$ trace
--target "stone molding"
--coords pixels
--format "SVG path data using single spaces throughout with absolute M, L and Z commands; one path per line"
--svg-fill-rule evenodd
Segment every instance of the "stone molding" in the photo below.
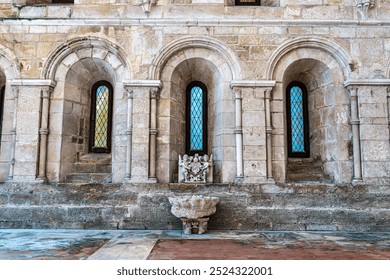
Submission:
M 14 79 L 12 80 L 7 80 L 7 83 L 12 86 L 45 86 L 53 88 L 56 86 L 56 82 L 50 79 Z
M 73 26 L 100 26 L 104 25 L 117 26 L 222 26 L 255 26 L 259 27 L 270 26 L 286 27 L 291 26 L 356 26 L 390 26 L 390 19 L 376 19 L 363 21 L 356 19 L 332 19 L 328 20 L 306 19 L 233 19 L 199 19 L 195 20 L 181 19 L 129 19 L 110 18 L 106 19 L 49 19 L 51 20 L 37 19 L 32 20 L 24 19 L 20 19 L 16 20 L 8 19 L 1 24 L 5 25 L 42 26 L 63 25 L 67 24 Z
M 240 79 L 242 71 L 241 70 L 239 61 L 233 51 L 223 43 L 215 39 L 208 37 L 200 37 L 188 36 L 174 41 L 169 44 L 161 50 L 160 50 L 159 54 L 154 60 L 150 69 L 150 73 L 149 77 L 153 79 L 160 79 L 161 74 L 165 66 L 170 59 L 176 54 L 187 49 L 194 49 L 201 48 L 210 50 L 216 53 L 227 63 L 230 69 L 233 79 Z
M 346 87 L 351 86 L 390 86 L 390 79 L 352 79 L 344 82 L 344 86 Z
M 122 65 L 126 73 L 119 79 L 130 78 L 130 70 L 125 51 L 120 47 L 114 43 L 104 38 L 98 37 L 86 36 L 72 39 L 62 44 L 52 51 L 49 55 L 42 70 L 41 75 L 43 79 L 54 79 L 57 70 L 65 59 L 69 59 L 67 63 L 68 68 L 82 59 L 87 57 L 94 58 L 95 53 L 92 51 L 90 56 L 81 55 L 77 53 L 79 50 L 86 49 L 102 49 L 107 51 L 121 63 L 121 65 L 112 65 L 108 55 L 103 59 L 111 66 L 115 73 Z M 68 58 L 73 54 L 73 57 Z
M 4 73 L 8 79 L 16 79 L 20 77 L 20 63 L 13 51 L 12 51 L 6 47 L 0 44 L 0 68 Z
M 159 80 L 128 80 L 123 82 L 124 86 L 129 87 L 154 87 L 161 88 L 162 86 L 162 82 Z
M 351 67 L 353 63 L 352 59 L 348 52 L 334 41 L 327 38 L 315 36 L 311 36 L 309 37 L 301 37 L 286 41 L 279 46 L 273 53 L 268 61 L 266 72 L 266 78 L 272 81 L 274 74 L 275 70 L 280 61 L 289 53 L 295 50 L 300 49 L 318 49 L 323 51 L 327 53 L 333 57 L 338 63 L 343 72 L 345 79 L 348 79 L 352 71 Z
M 259 88 L 268 87 L 274 87 L 276 83 L 276 81 L 270 80 L 232 80 L 230 84 L 231 88 L 240 87 L 250 87 L 254 88 L 261 87 Z

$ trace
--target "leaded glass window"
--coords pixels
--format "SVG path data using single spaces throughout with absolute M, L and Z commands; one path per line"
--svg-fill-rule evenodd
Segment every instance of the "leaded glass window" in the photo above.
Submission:
M 197 153 L 202 154 L 207 153 L 207 90 L 204 84 L 199 82 L 192 82 L 187 88 L 187 104 L 186 113 L 187 117 L 186 124 L 187 129 L 186 146 L 186 153 L 192 155 Z
M 287 89 L 287 115 L 288 135 L 289 157 L 309 157 L 310 154 L 309 151 L 308 122 L 307 101 L 307 94 L 306 87 L 302 83 L 296 82 L 292 82 Z
M 112 86 L 108 82 L 102 81 L 97 83 L 93 86 L 92 93 L 92 101 L 90 131 L 90 151 L 100 153 L 109 153 L 111 149 L 111 126 L 112 104 Z

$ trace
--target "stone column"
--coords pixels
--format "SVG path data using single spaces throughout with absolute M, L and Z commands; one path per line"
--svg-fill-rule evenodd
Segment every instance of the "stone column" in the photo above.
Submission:
M 236 136 L 236 182 L 242 182 L 244 178 L 243 163 L 243 141 L 242 118 L 242 90 L 238 88 L 233 88 L 233 90 L 235 97 L 235 128 L 234 132 Z
M 390 87 L 388 87 L 387 90 L 387 99 L 388 115 L 388 120 L 389 136 L 389 142 L 390 140 Z
M 12 86 L 12 91 L 14 98 L 14 103 L 13 122 L 11 132 L 11 144 L 10 159 L 10 163 L 9 172 L 7 180 L 12 182 L 14 173 L 15 158 L 15 154 L 16 136 L 17 116 L 18 104 L 19 87 L 17 86 Z
M 12 180 L 16 182 L 34 182 L 39 178 L 45 179 L 46 175 L 46 161 L 49 105 L 49 96 L 47 90 L 54 88 L 55 84 L 52 80 L 28 79 L 22 80 L 10 80 L 9 85 L 13 87 L 17 87 L 19 92 L 17 100 L 16 126 L 15 154 L 14 158 L 15 162 L 13 169 Z M 42 93 L 43 89 L 47 92 Z
M 157 122 L 157 99 L 159 90 L 161 87 L 161 81 L 157 80 L 132 80 L 123 82 L 128 91 L 128 105 L 127 142 L 128 146 L 126 152 L 127 152 L 126 175 L 131 183 L 153 183 L 157 182 L 156 177 L 156 144 Z M 129 89 L 131 93 L 129 96 Z
M 126 154 L 126 170 L 125 179 L 130 180 L 131 178 L 131 170 L 132 150 L 132 123 L 133 117 L 132 119 L 133 111 L 133 91 L 131 88 L 127 88 L 127 97 L 128 101 L 127 106 L 127 124 L 126 135 L 127 139 Z
M 264 92 L 265 96 L 265 106 L 266 126 L 266 146 L 267 156 L 266 154 L 267 160 L 266 158 L 267 166 L 267 180 L 272 181 L 273 181 L 272 166 L 272 134 L 271 117 L 271 113 L 270 102 L 272 90 L 273 89 L 269 88 L 267 90 L 266 88 Z
M 52 86 L 47 87 L 49 88 L 44 88 L 41 93 L 41 117 L 39 133 L 39 156 L 38 173 L 37 180 L 43 182 L 47 181 L 46 172 L 47 145 L 49 130 L 48 123 L 49 125 L 49 114 L 50 96 L 53 90 Z
M 150 127 L 149 131 L 150 137 L 150 145 L 149 149 L 150 153 L 149 162 L 149 181 L 153 182 L 157 182 L 156 173 L 156 154 L 157 120 L 157 100 L 159 96 L 159 88 L 152 88 L 150 91 Z
M 351 119 L 352 131 L 353 147 L 354 175 L 353 182 L 357 182 L 362 181 L 362 175 L 361 158 L 360 135 L 360 128 L 359 109 L 358 92 L 358 88 L 353 86 L 349 86 L 348 89 L 350 93 L 351 109 Z

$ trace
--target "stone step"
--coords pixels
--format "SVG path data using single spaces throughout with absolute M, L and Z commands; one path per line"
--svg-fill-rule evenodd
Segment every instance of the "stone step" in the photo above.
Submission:
M 66 182 L 73 183 L 111 183 L 112 181 L 112 174 L 110 173 L 70 173 L 66 175 Z
M 112 167 L 111 163 L 106 164 L 104 163 L 92 163 L 78 162 L 76 163 L 75 164 L 75 169 L 77 173 L 111 173 L 112 171 Z
M 287 174 L 287 181 L 296 182 L 329 182 L 331 181 L 329 177 L 322 173 L 291 173 Z
M 287 172 L 290 173 L 309 173 L 313 174 L 318 173 L 322 173 L 322 164 L 318 163 L 304 163 L 298 162 L 300 163 L 289 163 L 287 167 Z

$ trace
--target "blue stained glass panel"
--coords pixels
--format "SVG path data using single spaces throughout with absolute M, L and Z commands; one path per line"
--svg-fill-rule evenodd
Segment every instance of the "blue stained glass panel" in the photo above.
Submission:
M 290 98 L 291 128 L 292 152 L 305 152 L 305 138 L 304 131 L 305 127 L 304 126 L 303 97 L 303 93 L 301 88 L 297 86 L 293 86 L 290 91 Z
M 194 151 L 203 149 L 203 136 L 204 138 L 203 131 L 203 91 L 199 86 L 195 86 L 191 88 L 190 95 L 190 150 Z

